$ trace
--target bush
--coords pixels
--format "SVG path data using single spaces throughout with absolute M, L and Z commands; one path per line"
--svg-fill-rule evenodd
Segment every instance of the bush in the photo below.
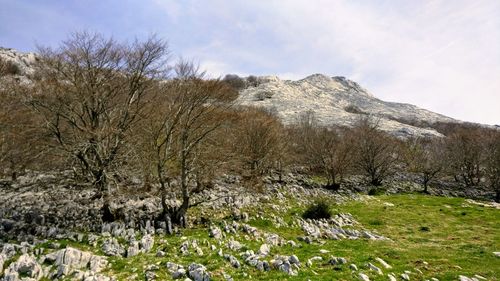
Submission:
M 246 84 L 245 80 L 237 75 L 235 74 L 228 74 L 224 77 L 223 81 L 229 85 L 233 88 L 238 91 L 245 88 Z
M 331 216 L 331 211 L 328 203 L 324 201 L 318 201 L 313 204 L 309 206 L 302 216 L 305 219 L 329 219 Z
M 349 105 L 345 107 L 344 106 L 344 110 L 347 112 L 357 114 L 367 114 L 367 113 L 363 111 L 358 107 L 354 105 Z
M 268 99 L 272 97 L 274 93 L 272 92 L 267 91 L 263 91 L 261 92 L 257 92 L 255 96 L 258 101 L 262 101 L 266 99 Z
M 0 58 L 0 76 L 13 75 L 17 75 L 21 73 L 21 71 L 18 65 L 11 61 Z
M 368 191 L 368 195 L 373 196 L 383 195 L 384 194 L 384 190 L 380 188 L 372 188 Z
M 260 83 L 259 78 L 255 76 L 251 75 L 249 76 L 248 76 L 246 80 L 248 85 L 249 86 L 253 87 L 257 87 Z

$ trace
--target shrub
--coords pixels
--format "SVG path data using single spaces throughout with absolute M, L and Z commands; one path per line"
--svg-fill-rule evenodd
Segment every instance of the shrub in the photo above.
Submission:
M 384 194 L 384 190 L 380 188 L 372 188 L 368 191 L 368 195 L 373 196 L 382 195 Z
M 260 84 L 259 79 L 258 77 L 251 75 L 249 76 L 248 76 L 246 80 L 248 85 L 249 86 L 253 87 L 257 87 Z
M 425 232 L 429 232 L 430 230 L 431 229 L 427 226 L 421 226 L 419 229 L 420 231 Z
M 310 205 L 303 214 L 302 217 L 305 219 L 327 219 L 331 217 L 331 211 L 328 203 L 322 200 L 320 200 Z
M 344 110 L 347 112 L 357 114 L 366 114 L 365 112 L 358 107 L 354 105 L 349 105 L 345 107 L 344 106 Z
M 274 93 L 272 92 L 267 91 L 263 91 L 261 92 L 257 92 L 255 96 L 258 101 L 262 101 L 266 99 L 268 99 L 272 97 Z
M 13 75 L 17 75 L 21 73 L 21 71 L 18 65 L 11 61 L 0 58 L 0 76 Z
M 238 91 L 244 88 L 245 88 L 246 84 L 244 79 L 235 74 L 228 74 L 224 77 L 223 81 L 229 85 L 236 90 L 238 90 Z

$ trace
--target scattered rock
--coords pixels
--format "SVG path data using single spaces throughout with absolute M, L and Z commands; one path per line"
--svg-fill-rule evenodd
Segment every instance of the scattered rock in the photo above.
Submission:
M 378 267 L 372 264 L 373 263 L 368 263 L 367 266 L 370 270 L 374 271 L 378 274 L 381 275 L 383 274 L 382 270 Z
M 20 277 L 22 276 L 32 278 L 28 280 L 41 280 L 40 279 L 44 276 L 43 270 L 40 264 L 36 260 L 34 256 L 29 254 L 23 254 L 14 262 L 10 264 L 4 272 L 4 279 L 2 280 L 9 281 L 14 281 L 21 280 Z M 22 280 L 26 280 L 28 279 L 23 278 Z
M 215 226 L 211 226 L 209 230 L 209 236 L 214 238 L 217 239 L 221 239 L 222 237 L 222 233 L 220 229 L 221 228 L 219 228 Z
M 209 274 L 206 270 L 206 267 L 200 264 L 194 263 L 193 263 L 189 265 L 188 270 L 188 274 L 190 278 L 194 281 L 209 281 L 210 279 L 210 272 Z
M 385 269 L 390 269 L 393 267 L 390 265 L 382 259 L 378 257 L 375 260 L 381 264 Z
M 369 277 L 365 274 L 364 273 L 360 273 L 359 272 L 358 277 L 361 281 L 370 281 Z
M 138 255 L 140 252 L 139 247 L 139 243 L 136 241 L 132 241 L 127 249 L 127 257 L 132 257 Z
M 108 238 L 103 242 L 102 249 L 105 254 L 109 256 L 122 256 L 125 254 L 125 250 L 115 237 L 111 237 L 113 238 Z
M 267 244 L 262 244 L 259 249 L 258 254 L 264 256 L 264 257 L 268 255 L 269 255 L 270 251 L 270 246 Z
M 147 234 L 143 236 L 140 242 L 141 250 L 146 253 L 150 251 L 153 248 L 154 244 L 154 237 L 149 234 Z

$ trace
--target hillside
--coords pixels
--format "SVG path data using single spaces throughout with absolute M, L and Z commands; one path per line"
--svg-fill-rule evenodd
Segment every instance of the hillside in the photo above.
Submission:
M 401 137 L 418 136 L 442 136 L 439 132 L 424 125 L 439 122 L 459 122 L 461 121 L 408 104 L 382 101 L 371 94 L 357 83 L 340 76 L 331 77 L 321 74 L 315 74 L 297 81 L 283 80 L 275 76 L 266 76 L 258 77 L 256 83 L 241 90 L 238 104 L 265 108 L 276 112 L 282 121 L 287 124 L 295 123 L 301 115 L 309 111 L 313 112 L 320 124 L 325 125 L 352 126 L 361 116 L 369 114 L 379 120 L 380 129 Z M 24 80 L 34 72 L 33 64 L 36 60 L 36 53 L 24 53 L 11 49 L 0 47 L 0 58 L 17 66 L 16 75 Z M 410 124 L 424 124 L 417 127 Z
M 426 123 L 431 124 L 437 122 L 458 122 L 460 121 L 408 104 L 382 101 L 374 96 L 355 82 L 342 77 L 330 77 L 320 74 L 314 74 L 298 81 L 283 80 L 275 76 L 258 77 L 258 85 L 247 87 L 241 91 L 240 104 L 261 107 L 276 112 L 283 122 L 290 124 L 297 121 L 300 116 L 311 110 L 321 125 L 329 125 L 352 126 L 363 115 L 368 114 L 380 120 L 379 124 L 381 129 L 398 136 L 441 136 L 438 132 L 431 128 L 422 128 L 413 126 L 405 123 Z

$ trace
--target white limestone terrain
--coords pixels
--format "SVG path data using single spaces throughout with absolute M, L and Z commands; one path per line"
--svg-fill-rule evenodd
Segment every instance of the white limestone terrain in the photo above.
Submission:
M 396 120 L 404 120 L 409 123 L 413 122 L 430 124 L 438 122 L 460 122 L 460 121 L 408 104 L 383 101 L 375 97 L 355 82 L 342 77 L 330 77 L 320 74 L 315 74 L 297 81 L 283 80 L 275 76 L 257 77 L 258 85 L 247 87 L 241 91 L 239 101 L 240 105 L 263 107 L 276 113 L 286 125 L 297 122 L 301 115 L 311 111 L 321 125 L 353 126 L 363 115 L 370 115 L 379 121 L 380 129 L 402 137 L 415 136 L 442 136 L 432 128 L 419 128 Z
M 363 116 L 369 115 L 378 121 L 380 129 L 400 137 L 421 136 L 442 136 L 435 130 L 421 125 L 417 127 L 409 124 L 430 124 L 438 122 L 460 122 L 460 121 L 408 104 L 382 101 L 374 96 L 355 82 L 339 76 L 331 77 L 320 74 L 314 74 L 298 81 L 284 80 L 274 76 L 267 76 L 257 77 L 256 83 L 246 83 L 247 87 L 241 90 L 238 101 L 240 105 L 260 107 L 273 111 L 286 124 L 291 124 L 295 122 L 304 114 L 308 112 L 313 112 L 315 117 L 321 125 L 330 126 L 352 126 Z M 12 49 L 0 47 L 0 59 L 12 62 L 18 66 L 19 72 L 16 76 L 22 81 L 29 81 L 29 77 L 34 73 L 34 64 L 37 58 L 36 53 L 23 53 Z

